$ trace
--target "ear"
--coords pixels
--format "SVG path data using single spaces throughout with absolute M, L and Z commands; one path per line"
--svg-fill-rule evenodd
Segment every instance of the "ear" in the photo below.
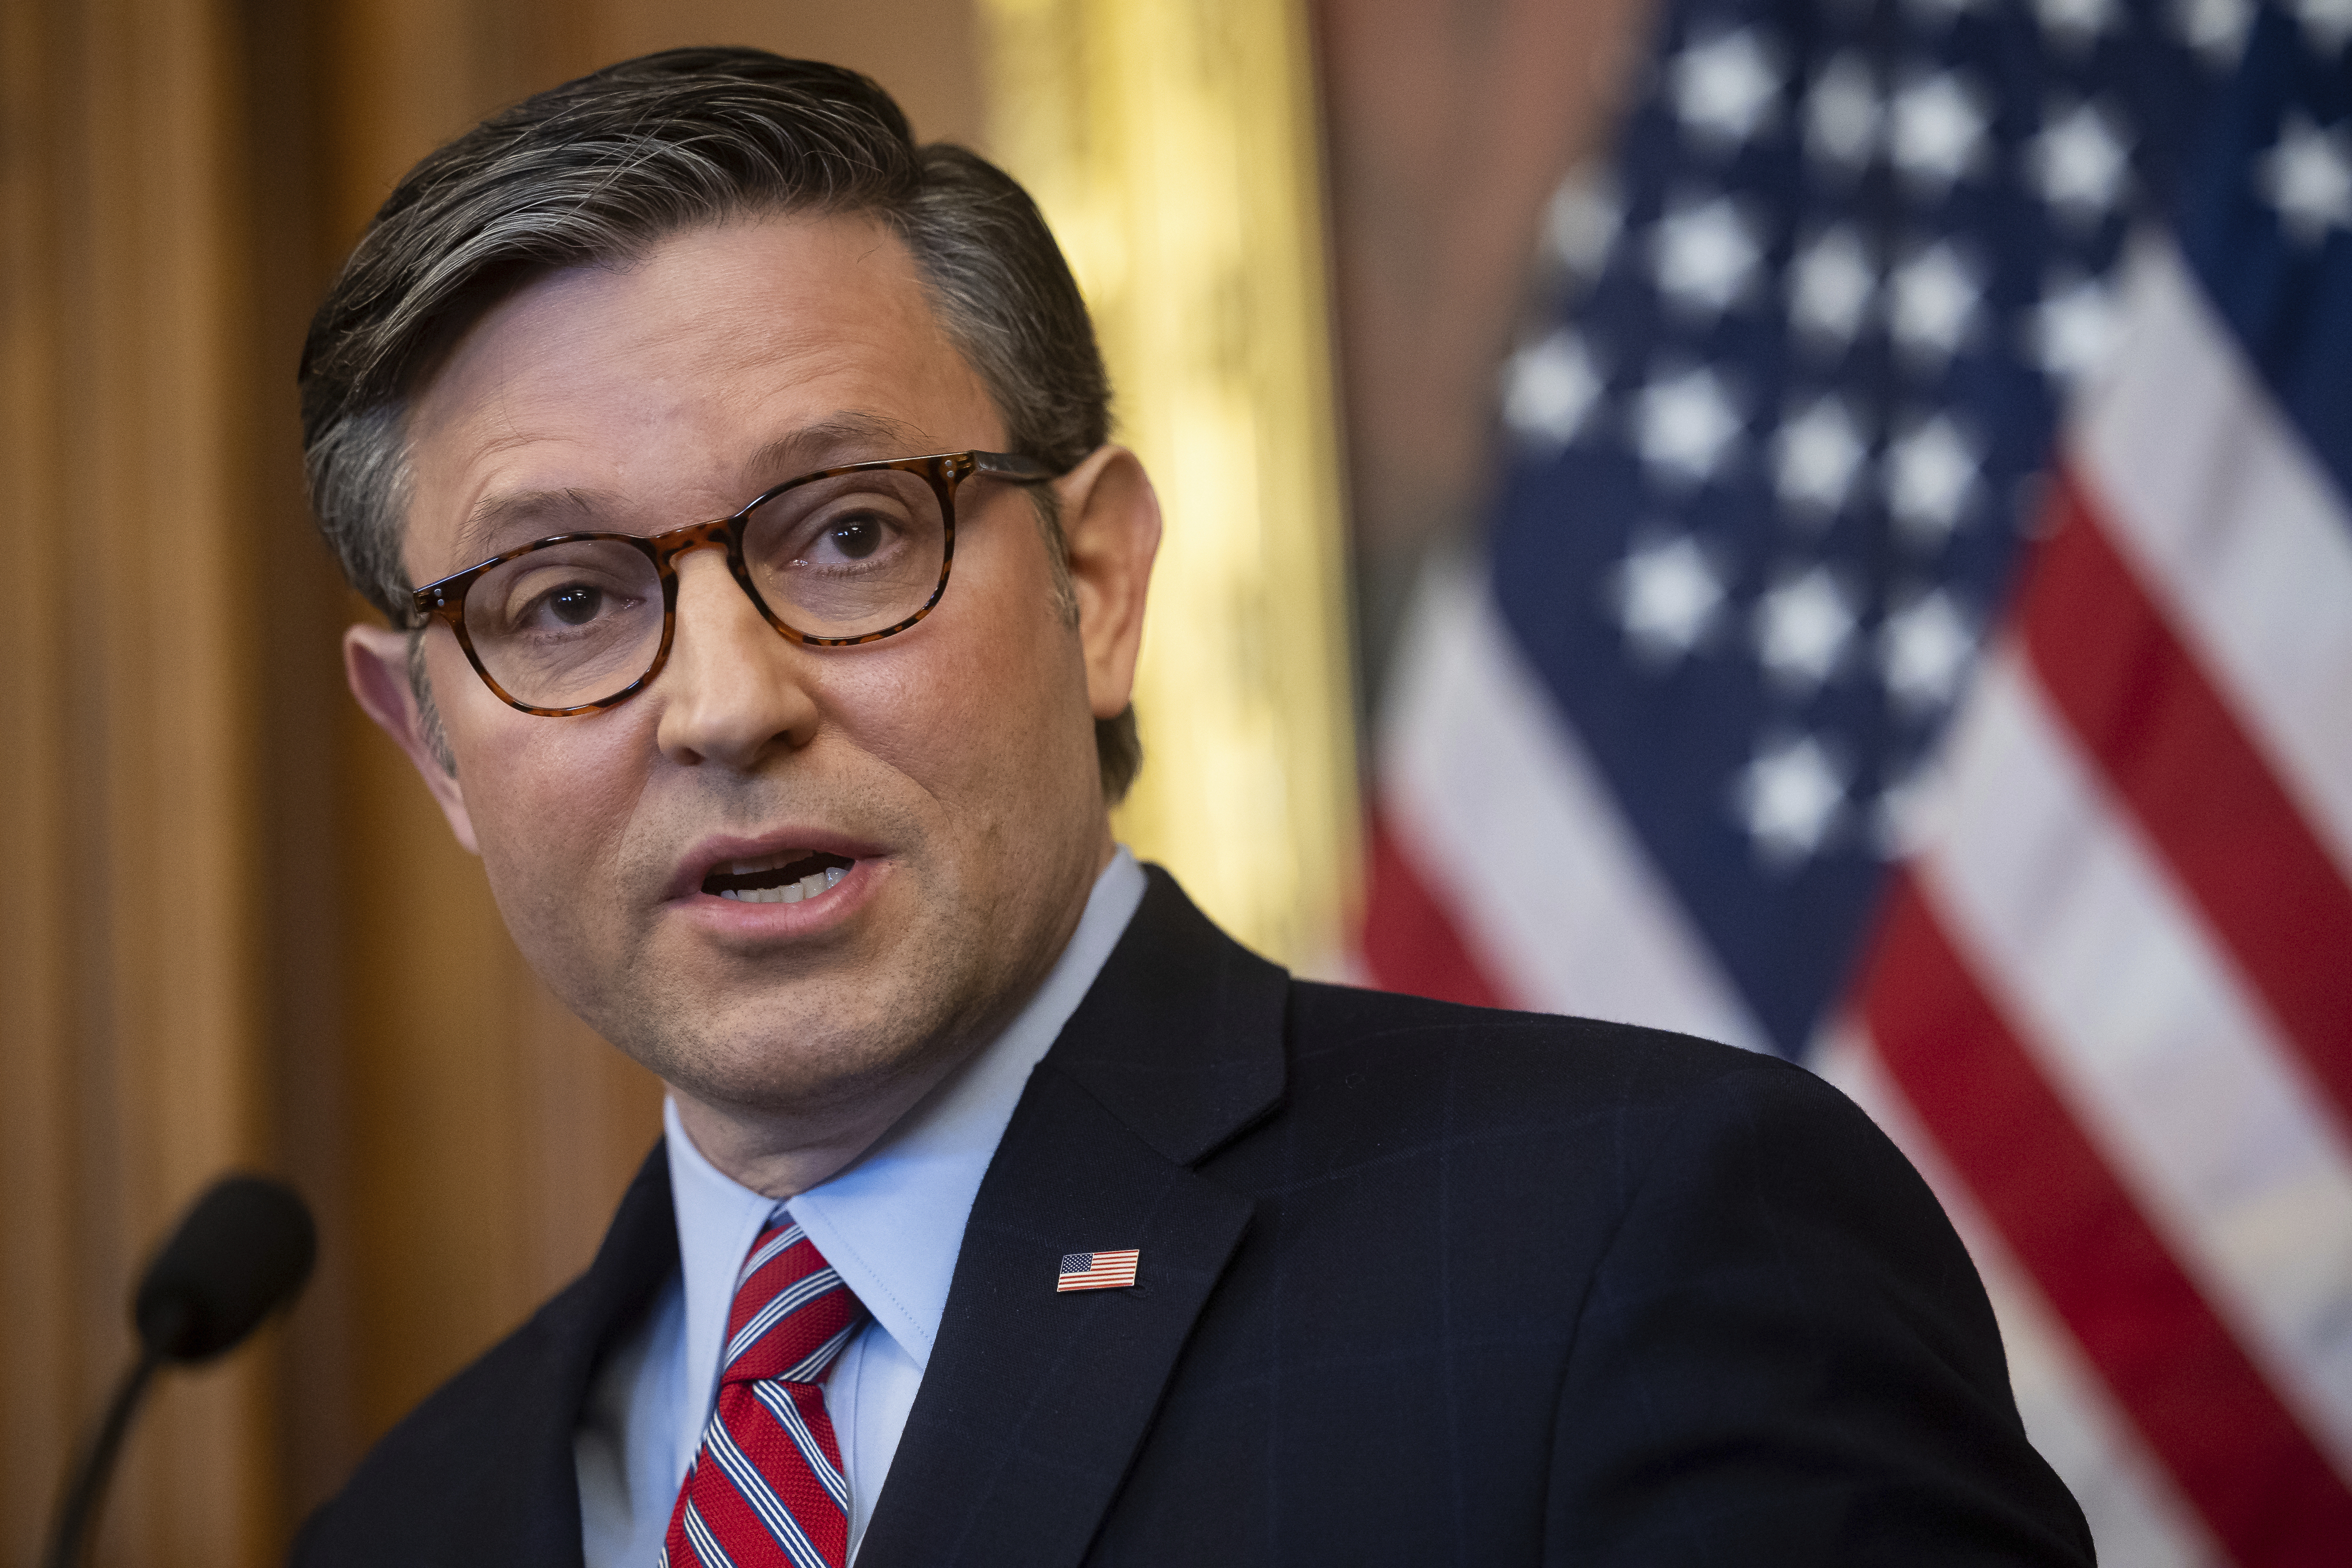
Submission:
M 1162 528 L 1156 494 L 1139 459 L 1125 447 L 1107 443 L 1056 482 L 1069 570 L 1078 607 L 1079 630 L 1092 713 L 1098 720 L 1115 717 L 1129 706 L 1141 635 L 1149 581 Z
M 348 627 L 342 643 L 348 685 L 360 706 L 392 737 L 412 762 L 442 810 L 459 843 L 470 852 L 480 853 L 457 778 L 443 766 L 426 735 L 421 711 L 409 678 L 409 633 L 365 623 Z

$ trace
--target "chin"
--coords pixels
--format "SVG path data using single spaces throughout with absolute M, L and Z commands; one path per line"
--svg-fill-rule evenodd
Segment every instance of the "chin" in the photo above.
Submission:
M 873 1098 L 893 1079 L 921 1071 L 940 1055 L 940 1031 L 919 1017 L 920 1008 L 873 1009 L 868 1001 L 868 1018 L 843 1018 L 844 1010 L 805 1001 L 753 1003 L 729 1009 L 732 1017 L 704 1017 L 681 1029 L 681 1009 L 653 1028 L 607 1030 L 605 1036 L 675 1090 L 709 1104 L 767 1116 L 804 1117 Z M 774 1022 L 779 1014 L 823 1019 L 810 1027 L 780 1030 Z

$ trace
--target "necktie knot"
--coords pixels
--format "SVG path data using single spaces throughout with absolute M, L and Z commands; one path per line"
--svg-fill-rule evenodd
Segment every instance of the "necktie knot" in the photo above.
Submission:
M 865 1318 L 863 1307 L 799 1226 L 786 1216 L 781 1216 L 756 1239 L 740 1272 L 730 1315 L 727 1342 L 721 1363 L 721 1385 L 777 1378 L 796 1383 L 817 1383 Z

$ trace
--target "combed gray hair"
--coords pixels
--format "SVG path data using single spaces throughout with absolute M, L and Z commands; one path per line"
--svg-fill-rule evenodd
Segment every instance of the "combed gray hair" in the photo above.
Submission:
M 404 404 L 442 353 L 494 304 L 553 268 L 633 259 L 677 231 L 767 210 L 870 214 L 888 224 L 908 247 L 947 334 L 981 377 L 1005 423 L 1012 448 L 1065 471 L 1108 439 L 1109 387 L 1082 297 L 1042 215 L 1019 184 L 977 154 L 947 143 L 917 146 L 899 107 L 871 79 L 840 68 L 743 48 L 689 48 L 641 57 L 532 96 L 433 152 L 409 172 L 376 214 L 314 318 L 300 365 L 306 465 L 318 523 L 353 586 L 398 625 L 413 624 L 401 536 L 409 497 Z M 1123 796 L 1141 760 L 1131 711 L 1095 726 L 1105 796 Z M 1036 490 L 1055 562 L 1064 555 L 1049 495 Z

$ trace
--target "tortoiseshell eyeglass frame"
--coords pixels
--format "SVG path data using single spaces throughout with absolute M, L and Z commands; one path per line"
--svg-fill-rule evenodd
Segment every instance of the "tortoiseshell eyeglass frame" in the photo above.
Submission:
M 677 596 L 677 559 L 693 549 L 722 546 L 730 572 L 769 624 L 788 640 L 808 646 L 842 647 L 870 643 L 906 631 L 922 621 L 940 601 L 950 579 L 955 553 L 955 494 L 963 480 L 980 475 L 1025 486 L 1044 483 L 1059 476 L 1044 464 L 1020 455 L 973 450 L 903 458 L 875 460 L 821 469 L 772 486 L 727 517 L 649 536 L 581 531 L 548 537 L 506 551 L 412 591 L 410 630 L 423 630 L 436 619 L 449 625 L 477 674 L 499 698 L 521 712 L 541 716 L 570 716 L 606 710 L 635 695 L 658 677 L 673 644 Z M 924 604 L 893 625 L 853 636 L 823 636 L 803 632 L 782 620 L 762 599 L 752 581 L 742 547 L 750 518 L 758 508 L 794 487 L 846 475 L 882 470 L 907 471 L 924 476 L 940 501 L 943 526 L 943 554 L 937 582 Z M 664 603 L 661 640 L 647 670 L 628 685 L 599 701 L 550 708 L 523 702 L 504 689 L 484 665 L 465 626 L 463 606 L 467 591 L 479 577 L 504 563 L 546 548 L 587 540 L 613 540 L 636 549 L 652 562 L 661 584 Z

